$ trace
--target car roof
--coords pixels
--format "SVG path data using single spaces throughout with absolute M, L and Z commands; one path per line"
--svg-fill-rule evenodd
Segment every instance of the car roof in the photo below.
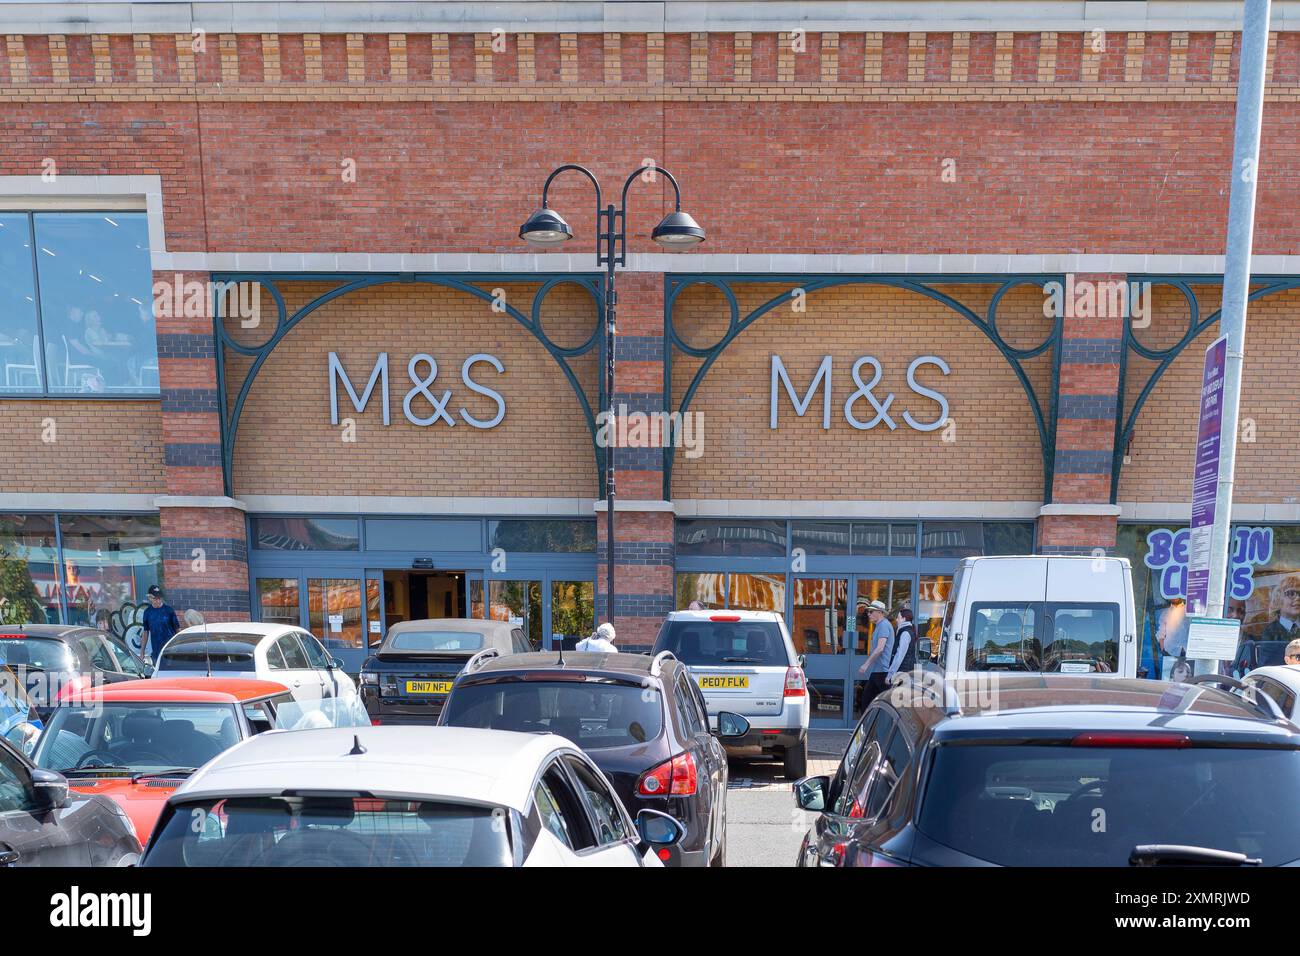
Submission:
M 153 678 L 120 682 L 89 689 L 77 695 L 78 704 L 85 701 L 179 702 L 240 703 L 289 693 L 288 688 L 276 682 L 250 679 L 215 677 L 178 677 L 174 678 Z
M 437 618 L 413 620 L 395 623 L 389 627 L 387 632 L 389 636 L 409 631 L 427 631 L 470 632 L 494 635 L 502 631 L 507 633 L 520 626 L 497 620 L 455 618 Z
M 908 698 L 916 705 L 904 707 L 910 718 L 933 728 L 937 737 L 985 737 L 1025 732 L 1174 730 L 1256 736 L 1300 743 L 1300 730 L 1285 722 L 1268 719 L 1263 711 L 1234 695 L 1210 686 L 1103 676 L 1038 674 L 1010 675 L 975 674 L 951 678 L 945 700 L 949 706 L 935 706 L 938 696 Z
M 717 617 L 729 620 L 777 622 L 783 619 L 778 612 L 736 609 L 713 609 L 700 611 L 680 610 L 670 612 L 667 616 L 667 620 L 709 621 Z
M 577 752 L 571 743 L 557 735 L 434 726 L 361 727 L 268 732 L 247 739 L 210 761 L 173 794 L 173 801 L 210 797 L 278 795 L 286 791 L 362 792 L 419 799 L 442 799 L 489 804 L 523 811 L 529 803 L 537 770 L 549 755 L 559 750 Z M 365 752 L 351 754 L 357 742 Z
M 60 638 L 87 631 L 95 631 L 96 629 L 86 625 L 40 624 L 22 624 L 20 625 L 0 625 L 0 638 L 29 637 L 52 638 Z M 106 632 L 106 636 L 111 636 Z
M 258 622 L 218 622 L 187 627 L 175 633 L 173 639 L 184 636 L 188 637 L 207 634 L 215 638 L 224 635 L 244 635 L 262 637 L 274 637 L 289 632 L 302 632 L 303 628 L 293 625 Z
M 488 659 L 469 676 L 476 677 L 486 674 L 545 670 L 574 671 L 640 680 L 650 675 L 655 658 L 644 654 L 564 651 L 562 666 L 558 651 L 542 651 L 507 655 Z M 666 658 L 662 663 L 666 673 L 679 664 L 674 658 Z
M 1252 669 L 1246 677 L 1258 676 L 1267 677 L 1277 681 L 1292 689 L 1300 690 L 1300 665 L 1284 665 L 1271 665 Z

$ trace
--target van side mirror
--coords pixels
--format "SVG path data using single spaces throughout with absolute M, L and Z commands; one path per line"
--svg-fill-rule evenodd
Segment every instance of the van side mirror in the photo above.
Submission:
M 830 781 L 828 776 L 807 776 L 796 781 L 792 786 L 796 804 L 799 808 L 807 811 L 820 812 L 825 810 Z

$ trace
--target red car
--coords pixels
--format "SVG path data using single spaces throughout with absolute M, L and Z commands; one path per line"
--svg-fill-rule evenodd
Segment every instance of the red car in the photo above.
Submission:
M 81 793 L 106 795 L 125 810 L 134 824 L 141 845 L 146 844 L 168 797 L 191 773 L 217 755 L 252 735 L 300 720 L 303 714 L 284 685 L 261 680 L 200 677 L 128 681 L 91 688 L 79 695 L 68 695 L 52 712 L 34 754 L 36 765 L 67 776 L 71 789 Z

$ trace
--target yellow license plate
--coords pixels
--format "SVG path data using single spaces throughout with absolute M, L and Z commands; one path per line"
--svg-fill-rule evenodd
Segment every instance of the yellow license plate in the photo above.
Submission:
M 699 686 L 703 689 L 747 689 L 749 685 L 749 676 L 729 676 L 707 675 L 699 677 Z
M 453 681 L 406 681 L 406 694 L 449 694 L 453 685 Z

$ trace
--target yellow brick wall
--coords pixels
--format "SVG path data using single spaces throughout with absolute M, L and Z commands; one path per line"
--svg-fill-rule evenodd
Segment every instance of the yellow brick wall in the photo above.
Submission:
M 490 304 L 469 294 L 422 284 L 394 284 L 352 292 L 323 306 L 287 335 L 263 366 L 245 404 L 239 426 L 234 465 L 235 494 L 462 496 L 596 496 L 593 448 L 585 418 L 565 376 L 543 346 L 510 316 L 493 312 Z M 390 426 L 384 427 L 378 390 L 362 414 L 356 413 L 341 383 L 338 388 L 339 417 L 356 419 L 356 442 L 343 442 L 341 428 L 330 424 L 328 352 L 336 351 L 360 396 L 379 352 L 389 352 Z M 586 339 L 596 324 L 595 300 L 575 286 L 565 285 L 547 295 L 542 326 L 557 345 L 570 348 Z M 438 361 L 438 378 L 429 388 L 440 397 L 445 388 L 453 389 L 447 408 L 458 424 L 413 425 L 403 415 L 403 398 L 413 386 L 406 369 L 409 358 L 422 351 Z M 492 353 L 506 368 L 500 376 L 485 362 L 473 367 L 473 380 L 499 391 L 507 403 L 504 421 L 490 431 L 470 427 L 456 413 L 462 407 L 478 419 L 492 418 L 496 403 L 465 388 L 459 371 L 465 359 L 476 352 Z M 569 361 L 595 403 L 598 359 L 594 353 Z M 321 284 L 282 284 L 289 311 L 328 288 Z M 227 364 L 227 390 L 232 404 L 249 362 L 231 351 Z M 528 315 L 535 285 L 503 284 L 507 301 Z M 242 342 L 252 343 L 271 329 L 275 317 L 268 297 L 263 299 L 266 323 L 261 329 L 232 329 Z M 411 410 L 418 418 L 432 415 L 430 404 L 417 392 Z M 428 367 L 421 362 L 417 373 L 427 378 Z
M 26 400 L 0 402 L 0 433 L 3 437 L 3 461 L 0 465 L 0 493 L 121 493 L 162 494 L 164 490 L 164 456 L 160 407 L 157 401 L 129 401 Z
M 1253 421 L 1254 436 L 1243 430 L 1238 445 L 1234 499 L 1240 503 L 1300 501 L 1300 321 L 1300 291 L 1264 297 L 1250 304 L 1240 417 L 1243 426 Z M 1217 323 L 1184 349 L 1150 394 L 1136 423 L 1129 463 L 1122 468 L 1118 497 L 1120 501 L 1190 501 L 1199 408 L 1199 396 L 1205 350 L 1219 334 Z M 1187 328 L 1188 309 L 1182 296 L 1157 286 L 1151 328 L 1134 332 L 1148 348 L 1168 348 Z M 1129 409 L 1154 365 L 1148 362 L 1130 360 L 1126 389 Z M 1219 308 L 1220 295 L 1217 286 L 1197 288 L 1202 318 Z
M 808 294 L 802 315 L 785 304 L 760 319 L 730 345 L 703 380 L 690 408 L 704 412 L 705 455 L 692 461 L 678 451 L 672 480 L 675 498 L 1034 500 L 1042 495 L 1041 447 L 1030 404 L 1013 371 L 984 333 L 943 305 L 916 292 L 876 286 L 842 286 Z M 882 362 L 884 376 L 873 392 L 881 402 L 891 390 L 896 396 L 889 410 L 899 427 L 891 432 L 883 422 L 870 430 L 855 430 L 843 417 L 844 402 L 857 387 L 850 374 L 855 359 L 870 354 Z M 769 429 L 771 355 L 779 353 L 801 397 L 825 354 L 834 356 L 830 430 L 823 431 L 821 391 L 803 418 L 797 417 L 782 385 L 778 384 L 778 430 Z M 689 344 L 698 348 L 717 340 L 726 329 L 726 302 L 713 290 L 698 287 L 684 292 L 675 311 L 674 325 Z M 1010 292 L 1000 307 L 999 323 L 1012 346 L 1029 348 L 1049 332 L 1037 289 Z M 912 430 L 901 417 L 906 409 L 921 423 L 934 420 L 938 405 L 908 388 L 906 370 L 912 359 L 935 354 L 950 364 L 948 377 L 931 365 L 918 370 L 918 382 L 947 396 L 956 440 L 943 441 L 943 429 L 923 433 Z M 987 286 L 955 285 L 944 289 L 982 316 L 994 289 Z M 790 286 L 766 285 L 740 287 L 741 316 Z M 699 363 L 678 352 L 673 359 L 673 393 L 678 403 Z M 1031 377 L 1045 402 L 1050 386 L 1051 364 L 1044 358 L 1033 361 Z M 858 420 L 869 421 L 876 413 L 864 398 L 852 408 Z M 869 382 L 872 368 L 863 366 L 862 379 Z

